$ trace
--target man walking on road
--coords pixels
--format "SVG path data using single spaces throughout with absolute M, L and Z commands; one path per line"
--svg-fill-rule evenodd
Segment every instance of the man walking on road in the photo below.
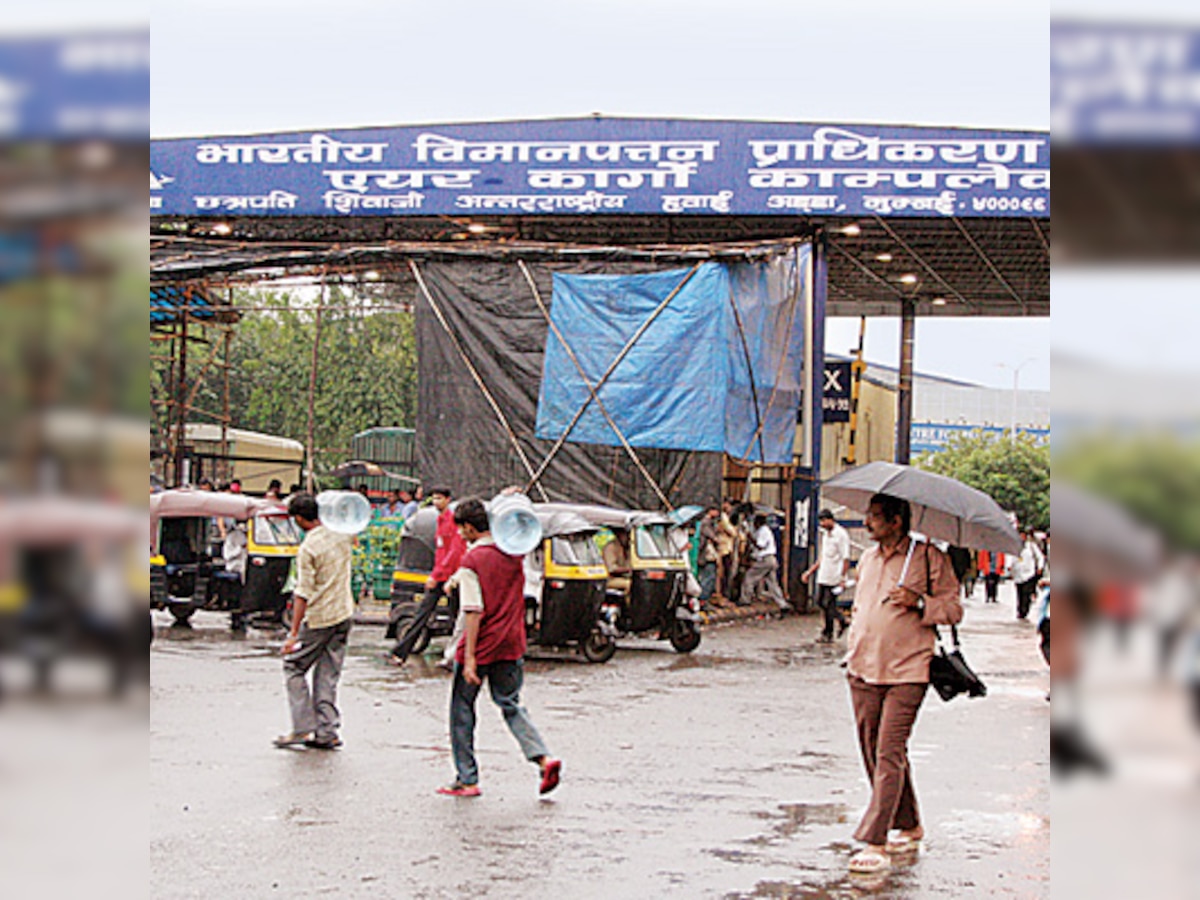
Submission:
M 777 579 L 778 562 L 776 554 L 776 544 L 774 536 L 767 524 L 767 518 L 762 515 L 756 515 L 754 521 L 754 562 L 748 570 L 742 585 L 740 597 L 740 605 L 745 606 L 752 602 L 759 587 L 763 586 L 770 599 L 775 602 L 781 612 L 787 612 L 793 608 L 784 596 Z
M 818 562 L 804 572 L 800 579 L 807 585 L 813 573 L 817 574 L 816 600 L 818 607 L 824 611 L 824 628 L 820 641 L 827 643 L 834 640 L 834 624 L 837 623 L 837 637 L 841 637 L 847 626 L 844 618 L 837 605 L 836 589 L 844 585 L 850 564 L 850 544 L 848 532 L 836 523 L 833 513 L 828 509 L 823 509 L 819 515 L 819 525 L 823 532 Z
M 309 493 L 297 493 L 289 500 L 288 511 L 306 535 L 297 555 L 297 580 L 294 593 L 291 629 L 282 649 L 292 724 L 292 733 L 276 738 L 275 745 L 281 748 L 303 745 L 311 748 L 331 750 L 343 745 L 338 735 L 340 715 L 336 705 L 337 691 L 354 609 L 351 582 L 352 537 L 331 531 L 321 523 L 316 499 Z M 311 693 L 306 676 L 310 668 L 313 672 Z
M 1027 531 L 1022 531 L 1023 545 L 1020 555 L 1013 561 L 1011 568 L 1012 578 L 1016 587 L 1017 597 L 1016 617 L 1022 621 L 1028 616 L 1041 572 L 1044 568 L 1045 559 L 1032 534 Z
M 466 548 L 454 520 L 454 515 L 450 508 L 451 490 L 445 487 L 438 487 L 430 490 L 432 501 L 439 513 L 437 525 L 434 568 L 426 581 L 424 594 L 411 623 L 391 652 L 391 661 L 397 665 L 403 665 L 445 591 L 445 583 L 458 568 Z
M 454 512 L 454 519 L 469 546 L 457 577 L 465 629 L 457 651 L 452 690 L 450 716 L 451 741 L 457 780 L 438 790 L 440 794 L 472 798 L 480 794 L 477 763 L 474 752 L 475 705 L 482 683 L 486 678 L 492 698 L 527 759 L 537 764 L 541 775 L 540 793 L 546 794 L 558 786 L 562 762 L 550 757 L 539 733 L 520 702 L 526 642 L 523 587 L 525 579 L 522 559 L 502 552 L 492 539 L 486 508 L 480 500 L 464 500 Z
M 999 552 L 980 550 L 978 557 L 978 572 L 983 575 L 985 586 L 985 603 L 997 603 L 999 582 L 1005 566 L 1005 555 Z
M 864 552 L 859 562 L 859 574 L 846 658 L 852 705 L 863 762 L 871 787 L 871 800 L 853 836 L 867 846 L 850 859 L 851 872 L 873 873 L 888 869 L 891 855 L 914 851 L 924 837 L 909 759 L 907 744 L 929 684 L 929 669 L 936 642 L 934 626 L 956 624 L 963 618 L 957 582 L 947 556 L 927 543 L 916 544 L 910 535 L 911 509 L 907 501 L 880 493 L 871 499 L 865 519 L 866 532 L 878 543 Z M 900 831 L 896 838 L 888 838 L 892 829 Z

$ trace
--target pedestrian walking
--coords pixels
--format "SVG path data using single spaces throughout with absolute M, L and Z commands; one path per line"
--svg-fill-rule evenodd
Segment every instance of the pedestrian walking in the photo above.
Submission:
M 1011 575 L 1016 588 L 1017 596 L 1016 617 L 1021 621 L 1028 617 L 1038 582 L 1045 563 L 1045 559 L 1032 534 L 1027 531 L 1022 531 L 1021 535 L 1024 542 L 1021 552 L 1013 561 L 1011 567 Z
M 998 585 L 1005 566 L 1005 554 L 991 551 L 981 550 L 978 555 L 978 572 L 983 575 L 985 587 L 985 603 L 998 603 Z
M 425 589 L 422 599 L 408 628 L 390 652 L 390 661 L 397 665 L 403 665 L 442 596 L 445 596 L 445 584 L 458 568 L 465 550 L 465 545 L 455 524 L 453 512 L 450 508 L 452 493 L 449 487 L 437 487 L 430 491 L 433 504 L 439 513 L 436 531 L 435 560 L 433 569 L 425 583 Z
M 306 534 L 296 558 L 297 581 L 294 589 L 292 622 L 289 634 L 283 646 L 285 677 L 292 724 L 292 732 L 276 739 L 275 745 L 282 748 L 301 745 L 316 749 L 333 750 L 343 745 L 338 733 L 341 722 L 337 704 L 337 690 L 354 612 L 351 580 L 352 536 L 334 532 L 321 524 L 317 500 L 310 493 L 297 493 L 289 499 L 288 512 Z M 313 672 L 311 690 L 307 678 L 309 670 Z
M 841 637 L 848 626 L 837 604 L 838 589 L 844 586 L 850 565 L 850 542 L 848 532 L 837 523 L 831 510 L 824 509 L 819 514 L 819 526 L 822 532 L 818 561 L 801 575 L 802 583 L 807 584 L 816 572 L 816 600 L 818 607 L 824 611 L 824 627 L 820 640 L 827 643 L 835 639 L 834 628 L 836 623 L 837 629 L 836 637 Z
M 757 591 L 761 587 L 782 612 L 790 611 L 792 607 L 783 594 L 777 578 L 778 562 L 776 552 L 776 541 L 764 515 L 756 515 L 754 519 L 754 539 L 753 562 L 746 574 L 741 590 L 739 605 L 745 606 L 752 602 Z
M 850 859 L 851 872 L 874 873 L 890 867 L 890 855 L 915 849 L 924 835 L 906 746 L 928 687 L 930 663 L 936 642 L 933 626 L 956 624 L 963 618 L 957 583 L 947 556 L 925 541 L 915 545 L 910 534 L 911 510 L 907 501 L 879 493 L 871 499 L 865 519 L 866 531 L 878 543 L 863 553 L 858 566 L 858 580 L 848 641 L 847 668 L 851 699 L 862 757 L 871 788 L 871 801 L 853 836 L 867 845 Z M 892 829 L 900 832 L 889 840 Z
M 458 646 L 451 693 L 450 716 L 451 743 L 456 773 L 455 781 L 437 791 L 449 796 L 474 797 L 480 794 L 477 762 L 474 752 L 476 701 L 484 679 L 488 682 L 490 694 L 526 758 L 538 766 L 541 777 L 539 793 L 549 793 L 560 783 L 561 761 L 551 758 L 539 733 L 520 701 L 526 644 L 524 587 L 525 575 L 522 559 L 502 552 L 492 538 L 486 509 L 481 500 L 467 499 L 452 513 L 463 538 L 469 545 L 456 576 L 465 631 Z

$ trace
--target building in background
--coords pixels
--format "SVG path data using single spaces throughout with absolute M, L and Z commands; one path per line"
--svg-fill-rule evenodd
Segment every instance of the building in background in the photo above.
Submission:
M 914 375 L 913 415 L 911 450 L 913 454 L 941 450 L 954 434 L 978 430 L 1000 433 L 1016 425 L 1017 431 L 1048 439 L 1050 426 L 1050 392 L 1041 390 L 1016 390 L 989 387 L 917 371 Z M 868 362 L 863 377 L 856 442 L 858 463 L 894 459 L 898 370 L 893 367 Z M 822 478 L 829 478 L 846 468 L 850 439 L 850 423 L 826 422 L 823 431 Z M 850 358 L 827 353 L 827 364 L 847 362 Z

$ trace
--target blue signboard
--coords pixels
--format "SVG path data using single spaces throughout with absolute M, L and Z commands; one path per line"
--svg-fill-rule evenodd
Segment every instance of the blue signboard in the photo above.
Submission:
M 1169 25 L 1092 24 L 1076 22 L 1054 22 L 1051 31 L 1051 129 L 1054 140 L 1087 144 L 1200 144 L 1200 29 Z
M 852 385 L 852 364 L 848 361 L 825 361 L 823 374 L 824 382 L 822 397 L 823 423 L 846 423 L 850 421 L 850 416 Z
M 33 139 L 64 140 L 87 138 L 109 138 L 125 140 L 146 140 L 149 134 L 150 112 L 150 36 L 148 30 L 83 33 L 43 38 L 0 38 L 0 139 L 14 140 Z
M 931 217 L 1049 217 L 1049 133 L 715 121 L 593 118 L 165 140 L 151 141 L 150 210 L 153 215 L 200 216 L 325 216 L 615 214 L 625 213 Z
M 1008 430 L 994 426 L 979 426 L 958 424 L 914 423 L 911 428 L 910 447 L 911 453 L 938 452 L 945 448 L 950 439 L 954 436 L 974 432 L 999 435 Z M 1049 440 L 1050 428 L 1039 428 L 1017 427 L 1018 434 L 1031 435 L 1041 441 Z

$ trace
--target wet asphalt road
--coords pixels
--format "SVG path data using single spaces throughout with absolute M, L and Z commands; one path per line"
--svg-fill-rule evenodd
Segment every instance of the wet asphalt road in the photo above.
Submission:
M 486 693 L 480 697 L 477 742 L 483 797 L 445 799 L 433 791 L 453 778 L 447 731 L 449 675 L 419 659 L 399 671 L 383 663 L 383 628 L 358 626 L 352 636 L 340 697 L 346 746 L 339 752 L 274 750 L 269 740 L 288 728 L 278 650 L 281 635 L 253 632 L 246 639 L 231 639 L 224 616 L 201 614 L 190 631 L 160 626 L 151 655 L 151 897 L 642 898 L 669 897 L 1049 897 L 1048 679 L 1030 624 L 1013 621 L 1011 587 L 997 607 L 971 601 L 962 635 L 968 658 L 990 687 L 988 698 L 943 703 L 930 692 L 910 746 L 927 835 L 922 853 L 877 879 L 845 874 L 853 827 L 868 797 L 854 734 L 839 647 L 816 645 L 817 617 L 742 623 L 709 629 L 695 654 L 680 657 L 664 642 L 629 644 L 604 666 L 569 659 L 529 661 L 523 698 L 551 750 L 564 759 L 563 785 L 545 800 L 538 797 L 536 768 L 525 762 Z

